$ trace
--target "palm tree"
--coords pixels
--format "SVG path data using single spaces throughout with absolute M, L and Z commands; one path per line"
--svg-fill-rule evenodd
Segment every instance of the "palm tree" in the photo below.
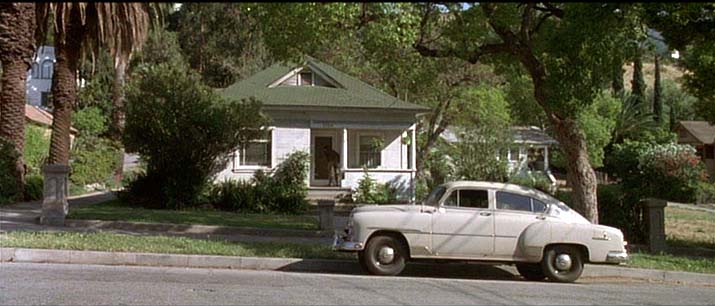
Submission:
M 78 63 L 82 55 L 88 53 L 95 54 L 100 46 L 107 48 L 115 59 L 127 59 L 132 51 L 140 48 L 147 36 L 150 20 L 149 16 L 150 8 L 148 3 L 37 3 L 38 37 L 41 41 L 50 29 L 48 21 L 52 21 L 54 33 L 56 60 L 52 88 L 54 116 L 48 164 L 68 164 L 70 148 L 69 128 L 71 123 L 72 109 L 77 99 L 77 83 L 76 85 Z
M 17 192 L 18 201 L 22 197 L 24 188 L 24 163 L 23 159 L 26 92 L 27 71 L 31 68 L 32 57 L 35 50 L 33 35 L 35 24 L 35 3 L 0 3 L 0 59 L 3 69 L 0 87 L 0 139 L 13 143 L 18 157 L 15 163 L 14 174 L 17 178 L 18 194 Z

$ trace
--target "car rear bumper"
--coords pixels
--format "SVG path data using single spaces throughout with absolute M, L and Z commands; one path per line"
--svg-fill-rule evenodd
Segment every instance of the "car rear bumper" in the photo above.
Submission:
M 607 254 L 606 261 L 608 263 L 612 263 L 617 264 L 622 263 L 627 261 L 629 257 L 626 251 L 625 250 L 623 251 L 610 252 Z
M 364 249 L 364 245 L 358 242 L 346 241 L 343 236 L 342 236 L 337 233 L 334 235 L 333 248 L 334 251 L 351 252 L 361 251 Z

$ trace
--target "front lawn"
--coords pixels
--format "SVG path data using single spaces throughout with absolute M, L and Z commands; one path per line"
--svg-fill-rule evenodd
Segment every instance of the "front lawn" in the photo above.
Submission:
M 118 200 L 113 200 L 108 202 L 71 209 L 67 219 L 118 221 L 161 223 L 228 226 L 243 227 L 309 230 L 319 230 L 317 219 L 309 216 L 265 214 L 244 214 L 205 209 L 183 210 L 168 210 L 148 209 L 130 206 Z
M 703 273 L 715 273 L 715 261 L 713 258 L 703 257 L 694 257 L 666 254 L 668 253 L 653 254 L 637 252 L 629 254 L 630 258 L 627 264 L 629 267 L 653 269 L 679 271 Z
M 222 240 L 211 240 L 166 236 L 138 236 L 103 232 L 91 233 L 63 232 L 56 233 L 38 232 L 22 232 L 18 231 L 0 234 L 0 246 L 6 247 L 73 250 L 120 252 L 133 252 L 214 255 L 253 257 L 305 258 L 322 259 L 354 259 L 354 254 L 334 252 L 329 245 L 315 244 L 301 244 L 277 242 L 234 242 Z

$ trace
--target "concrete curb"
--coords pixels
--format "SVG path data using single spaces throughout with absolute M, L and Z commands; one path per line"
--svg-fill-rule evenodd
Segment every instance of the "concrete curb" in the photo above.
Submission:
M 257 236 L 319 238 L 332 237 L 334 231 L 317 231 L 305 230 L 283 229 L 240 227 L 221 226 L 199 225 L 181 224 L 114 221 L 90 220 L 82 220 L 66 219 L 65 226 L 73 228 L 104 229 L 135 231 L 172 232 L 172 233 L 195 234 L 230 235 L 250 235 Z
M 198 255 L 143 253 L 112 252 L 14 248 L 0 248 L 0 262 L 56 263 L 65 264 L 127 265 L 140 266 L 155 266 L 197 268 L 265 270 L 317 272 L 329 272 L 353 274 L 362 274 L 360 267 L 356 261 L 346 260 L 254 257 L 245 257 Z M 642 279 L 656 281 L 697 284 L 715 286 L 715 274 L 707 274 L 684 272 L 630 268 L 602 265 L 586 265 L 582 277 L 587 278 L 612 277 Z M 505 266 L 503 269 L 517 276 L 519 272 L 512 266 Z M 427 265 L 419 262 L 412 265 Z

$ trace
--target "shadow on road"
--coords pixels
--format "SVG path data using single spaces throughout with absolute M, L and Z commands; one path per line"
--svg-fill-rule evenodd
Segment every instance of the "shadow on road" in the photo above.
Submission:
M 482 280 L 506 280 L 510 281 L 519 280 L 524 280 L 516 272 L 509 271 L 510 266 L 500 266 L 481 264 L 457 263 L 420 263 L 409 263 L 405 269 L 398 277 L 415 277 L 457 279 Z M 312 260 L 307 259 L 303 261 L 288 265 L 280 269 L 281 271 L 294 272 L 323 273 L 351 275 L 370 275 L 362 270 L 357 261 L 338 261 L 328 264 L 324 262 L 320 265 L 316 265 Z

